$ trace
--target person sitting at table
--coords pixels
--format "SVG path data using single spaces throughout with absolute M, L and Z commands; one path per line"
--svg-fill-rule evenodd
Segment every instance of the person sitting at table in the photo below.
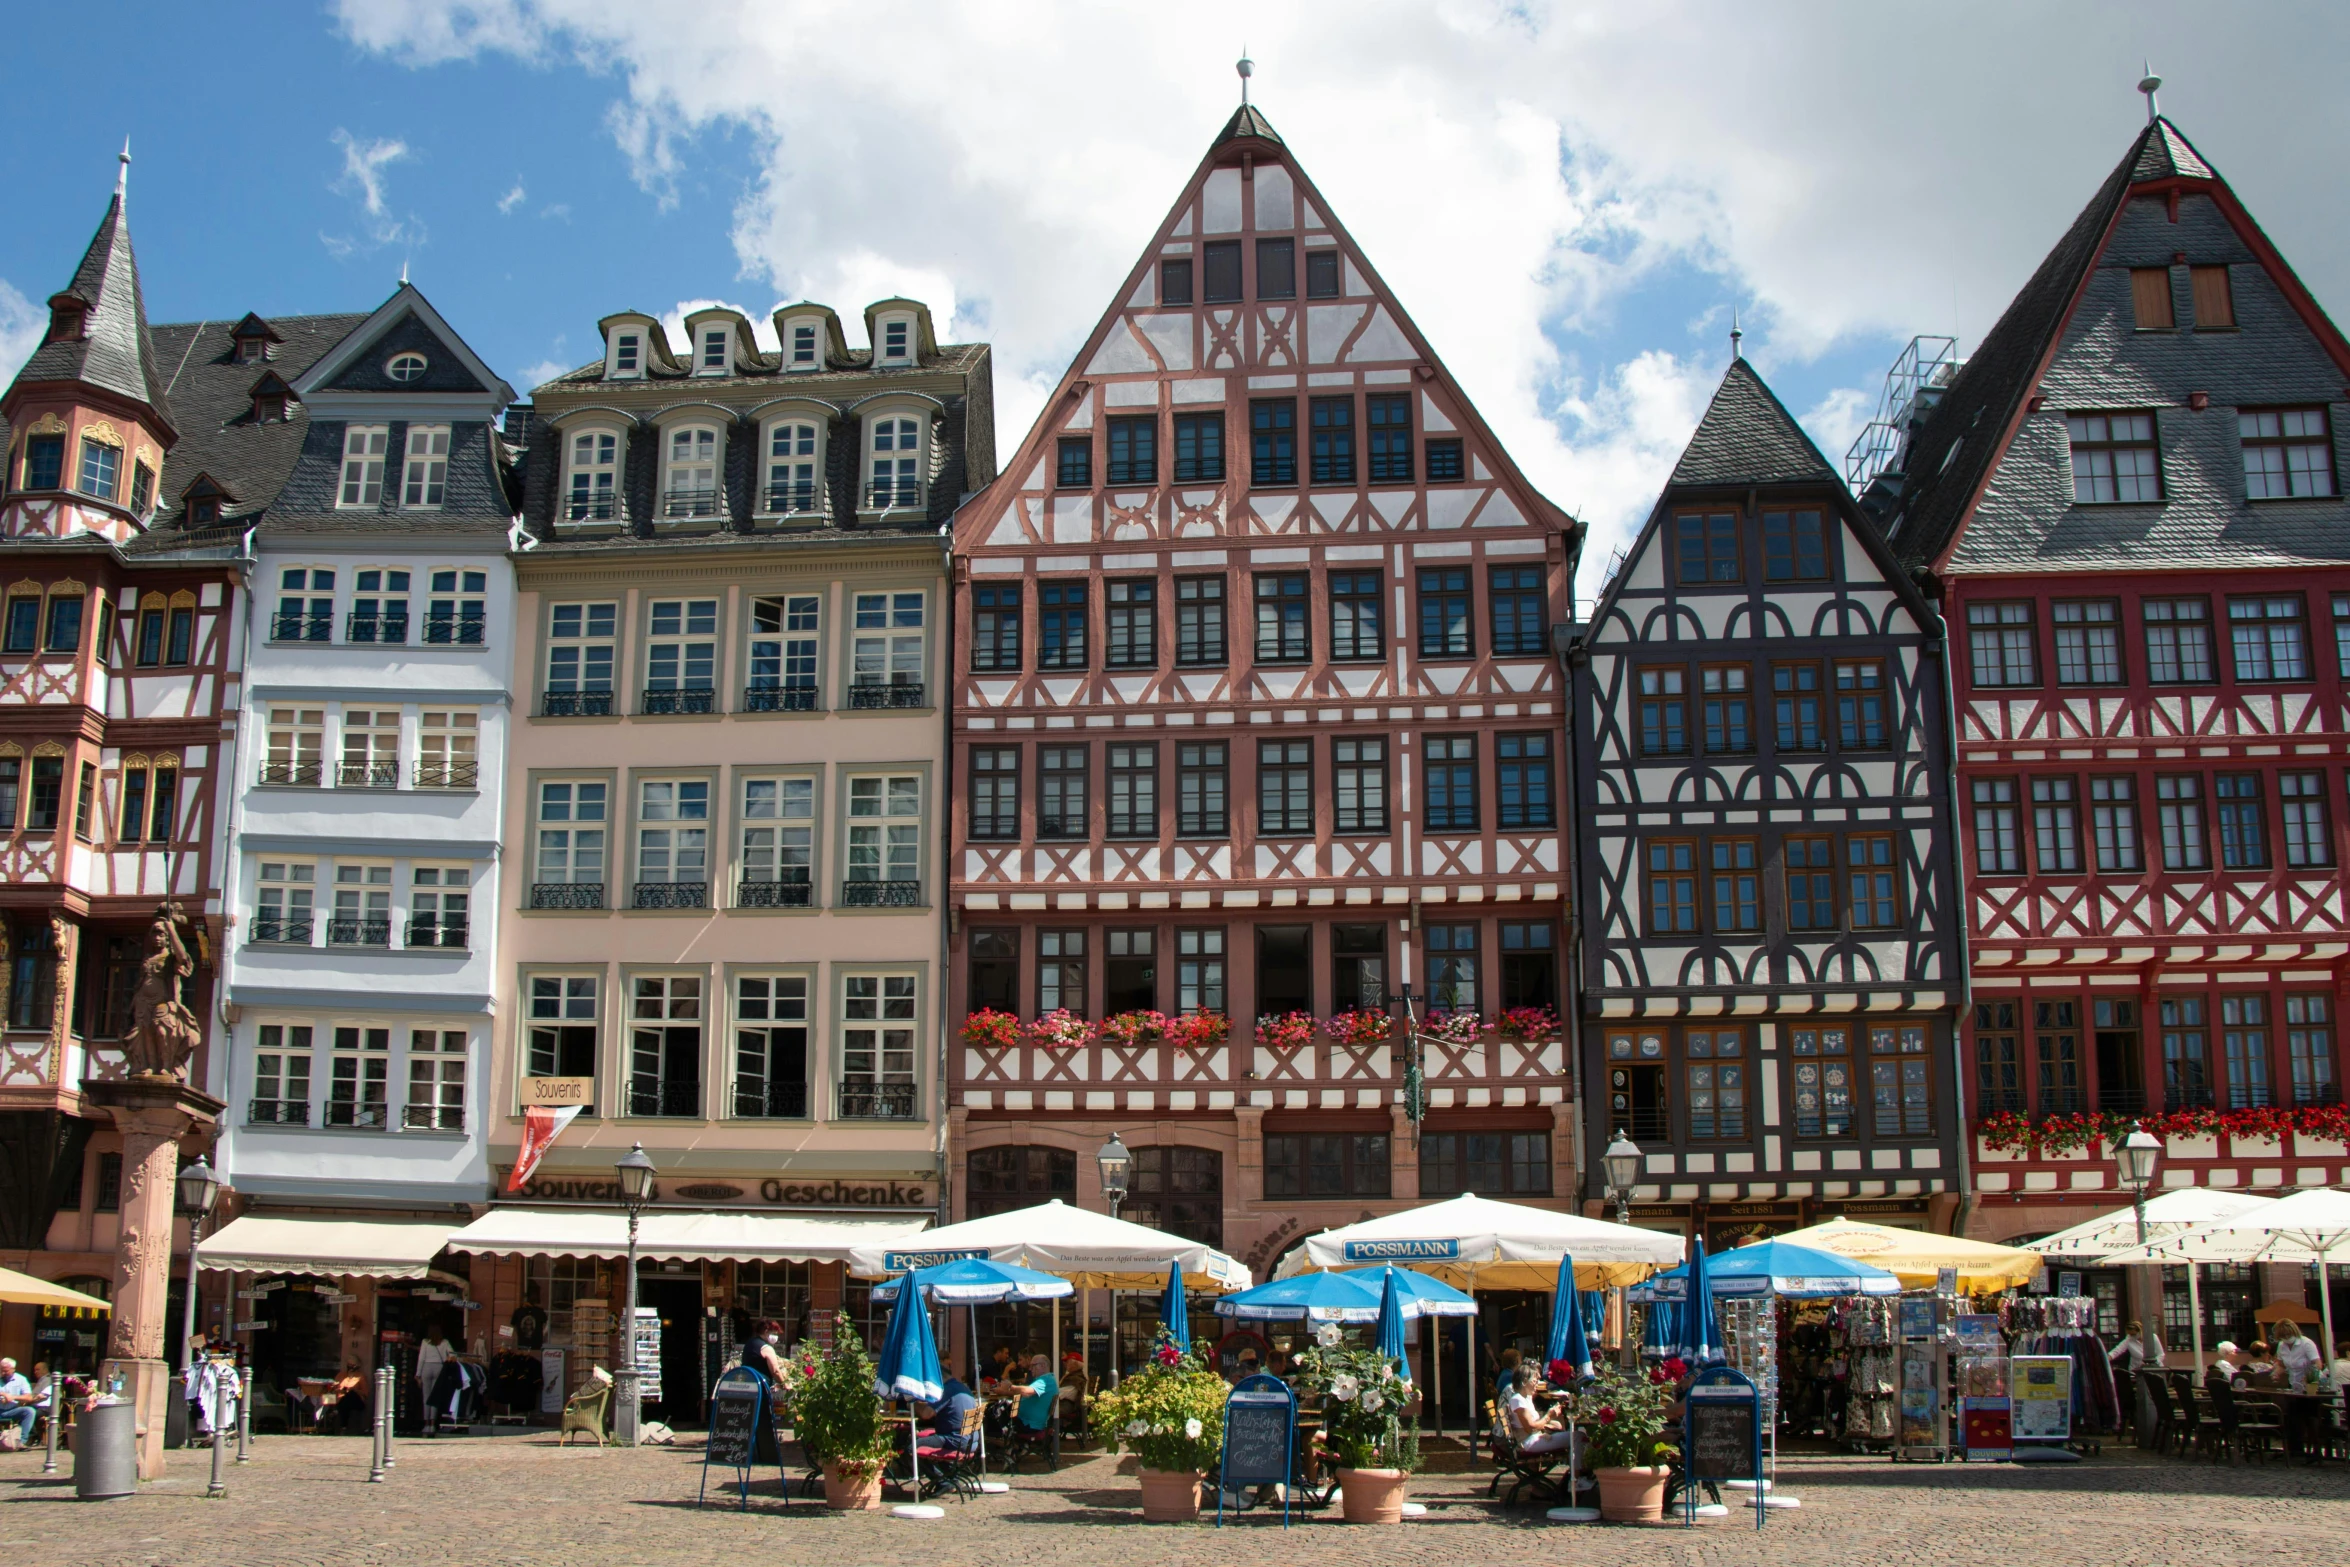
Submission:
M 2350 1340 L 2342 1340 L 2335 1345 L 2335 1358 L 2326 1366 L 2326 1374 L 2337 1389 L 2350 1385 Z
M 1498 1392 L 1501 1388 L 1503 1380 L 1519 1369 L 1523 1358 L 1517 1348 L 1506 1348 L 1499 1353 L 1496 1374 L 1496 1386 Z
M 0 1357 L 0 1424 L 16 1424 L 20 1445 L 29 1445 L 38 1417 L 38 1410 L 33 1397 L 31 1385 L 19 1371 L 17 1363 L 13 1358 Z
M 931 1440 L 925 1446 L 935 1446 L 958 1452 L 971 1452 L 976 1445 L 977 1433 L 966 1435 L 963 1428 L 967 1413 L 978 1406 L 978 1400 L 968 1385 L 956 1374 L 951 1360 L 946 1366 L 941 1397 L 922 1427 Z
M 2243 1353 L 2232 1340 L 2221 1340 L 2214 1348 L 2214 1359 L 2205 1367 L 2204 1376 L 2207 1381 L 2215 1377 L 2234 1386 L 2240 1375 L 2239 1358 Z
M 2281 1385 L 2281 1375 L 2273 1359 L 2270 1345 L 2264 1340 L 2254 1340 L 2247 1357 L 2241 1366 L 2234 1384 L 2239 1389 L 2269 1389 Z
M 1547 1389 L 1540 1371 L 1522 1364 L 1514 1368 L 1514 1380 L 1505 1392 L 1504 1421 L 1511 1440 L 1521 1453 L 1544 1453 L 1568 1448 L 1574 1437 L 1565 1420 L 1563 1402 L 1554 1405 L 1546 1412 L 1537 1411 L 1535 1398 Z
M 2295 1320 L 2285 1319 L 2276 1324 L 2278 1336 L 2274 1349 L 2274 1362 L 2291 1389 L 2299 1390 L 2318 1369 L 2322 1358 L 2316 1342 L 2303 1334 Z
M 1052 1374 L 1049 1356 L 1039 1351 L 1030 1357 L 1027 1367 L 1030 1381 L 1013 1385 L 1018 1395 L 1016 1418 L 1022 1427 L 1032 1433 L 1048 1429 L 1053 1417 L 1059 1388 L 1058 1379 Z
M 982 1373 L 981 1387 L 992 1389 L 1003 1383 L 1011 1374 L 1014 1368 L 1013 1352 L 1009 1345 L 999 1343 L 992 1352 L 990 1369 Z

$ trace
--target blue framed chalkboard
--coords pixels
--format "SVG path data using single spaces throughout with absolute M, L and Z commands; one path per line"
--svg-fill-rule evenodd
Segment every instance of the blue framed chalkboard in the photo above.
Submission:
M 709 1468 L 715 1464 L 735 1469 L 741 1509 L 747 1510 L 750 1480 L 759 1433 L 769 1416 L 769 1389 L 765 1375 L 750 1366 L 737 1366 L 721 1374 L 713 1385 L 708 1411 L 709 1429 L 698 1507 L 706 1502 Z M 789 1504 L 789 1484 L 778 1466 L 786 1508 Z
M 1282 1487 L 1284 1528 L 1290 1527 L 1289 1498 L 1293 1472 L 1297 1401 L 1292 1390 L 1278 1378 L 1259 1372 L 1239 1380 L 1230 1391 L 1225 1406 L 1218 1486 L 1217 1527 L 1222 1523 L 1226 1491 L 1276 1483 Z
M 1699 1486 L 1706 1481 L 1751 1480 L 1754 1484 L 1756 1527 L 1762 1529 L 1767 1514 L 1762 1456 L 1762 1403 L 1755 1382 L 1735 1368 L 1717 1364 L 1697 1373 L 1684 1394 L 1683 1489 L 1685 1521 L 1694 1525 Z

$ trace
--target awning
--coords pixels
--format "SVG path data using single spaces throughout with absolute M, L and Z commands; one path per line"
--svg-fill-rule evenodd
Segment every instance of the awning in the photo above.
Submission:
M 843 1261 L 858 1246 L 893 1244 L 920 1234 L 930 1222 L 923 1218 L 824 1217 L 732 1211 L 653 1211 L 641 1215 L 637 1253 L 647 1259 L 681 1261 Z M 627 1254 L 627 1222 L 624 1213 L 604 1210 L 498 1207 L 449 1236 L 448 1245 L 456 1251 L 502 1255 L 619 1257 Z
M 203 1239 L 197 1253 L 203 1270 L 308 1275 L 326 1277 L 420 1278 L 426 1275 L 431 1260 L 447 1245 L 456 1227 L 446 1222 L 261 1216 L 245 1215 Z
M 32 1305 L 44 1310 L 110 1313 L 112 1308 L 107 1301 L 16 1270 L 0 1268 L 0 1304 Z

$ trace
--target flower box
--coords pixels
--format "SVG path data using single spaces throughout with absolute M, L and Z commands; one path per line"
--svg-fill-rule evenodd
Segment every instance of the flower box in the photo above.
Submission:
M 1049 1050 L 1066 1051 L 1081 1048 L 1092 1040 L 1094 1033 L 1093 1025 L 1063 1008 L 1042 1015 L 1027 1026 L 1026 1034 L 1030 1044 Z
M 1177 1047 L 1197 1051 L 1211 1050 L 1223 1046 L 1230 1037 L 1231 1027 L 1229 1019 L 1220 1012 L 1196 1011 L 1168 1021 L 1165 1031 L 1166 1040 Z
M 1394 1021 L 1391 1015 L 1383 1011 L 1361 1009 L 1338 1012 L 1322 1022 L 1323 1032 L 1335 1043 L 1355 1048 L 1378 1044 L 1388 1040 L 1394 1032 Z
M 1254 1036 L 1258 1045 L 1270 1049 L 1295 1051 L 1310 1046 L 1317 1030 L 1316 1020 L 1305 1012 L 1291 1012 L 1257 1017 Z
M 961 1040 L 966 1047 L 987 1050 L 1002 1050 L 1016 1047 L 1019 1042 L 1021 1026 L 1014 1014 L 990 1008 L 983 1008 L 966 1016 L 961 1031 Z

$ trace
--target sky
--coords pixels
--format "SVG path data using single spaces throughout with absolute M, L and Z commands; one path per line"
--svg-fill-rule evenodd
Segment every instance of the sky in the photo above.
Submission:
M 1954 334 L 1967 354 L 2144 124 L 2143 67 L 2165 74 L 2160 105 L 2227 177 L 2324 304 L 2350 302 L 2350 186 L 2338 178 L 2350 7 L 2304 3 L 1807 3 L 1188 0 L 1187 5 L 874 0 L 330 0 L 330 4 L 125 4 L 108 31 L 106 74 L 57 68 L 89 47 L 70 8 L 20 14 L 0 64 L 0 121 L 16 151 L 0 247 L 0 374 L 13 375 L 101 213 L 128 136 L 132 225 L 152 321 L 372 309 L 402 269 L 518 392 L 598 355 L 596 319 L 624 307 L 668 316 L 720 300 L 763 320 L 777 302 L 811 297 L 836 307 L 854 337 L 867 302 L 900 292 L 929 302 L 943 338 L 993 342 L 1000 451 L 1013 448 L 1237 101 L 1236 57 L 1252 56 L 1255 99 L 1533 482 L 1589 525 L 1583 592 L 1642 521 L 1726 364 L 1733 311 L 1748 355 L 1835 461 L 1876 407 L 1886 368 L 1914 333 Z

